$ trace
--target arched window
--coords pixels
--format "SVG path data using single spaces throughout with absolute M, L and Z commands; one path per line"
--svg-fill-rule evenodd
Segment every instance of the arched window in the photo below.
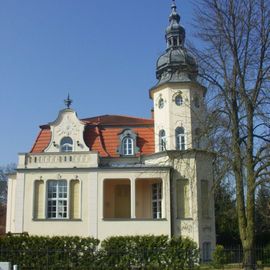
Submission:
M 200 100 L 198 95 L 195 95 L 194 98 L 193 103 L 194 101 L 194 106 L 197 108 L 201 107 L 200 106 Z
M 195 145 L 196 148 L 200 148 L 201 147 L 200 142 L 201 144 L 201 132 L 200 128 L 196 128 L 195 131 L 195 137 L 194 141 Z
M 181 95 L 179 93 L 175 98 L 175 103 L 177 106 L 181 106 L 183 103 L 183 99 Z
M 131 129 L 125 129 L 120 133 L 119 134 L 119 145 L 117 148 L 117 153 L 121 154 L 119 155 L 122 156 L 132 156 L 136 155 L 139 151 L 140 150 L 137 146 L 137 134 Z
M 62 139 L 60 143 L 60 148 L 61 152 L 69 152 L 73 151 L 73 140 L 69 137 L 66 137 L 62 138 Z
M 164 106 L 164 99 L 162 98 L 160 98 L 158 104 L 158 106 L 161 110 Z
M 125 137 L 122 142 L 123 155 L 134 155 L 134 143 L 133 139 L 129 137 Z
M 183 127 L 180 127 L 176 128 L 175 132 L 176 146 L 176 150 L 185 150 L 186 148 L 186 144 L 184 128 Z
M 159 135 L 159 150 L 161 151 L 165 151 L 166 149 L 166 135 L 165 130 L 160 130 Z

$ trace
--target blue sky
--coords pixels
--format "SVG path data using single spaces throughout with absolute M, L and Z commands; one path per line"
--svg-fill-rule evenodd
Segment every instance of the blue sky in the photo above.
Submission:
M 64 108 L 63 101 L 69 92 L 74 102 L 71 107 L 76 110 L 80 118 L 90 117 L 105 114 L 116 114 L 149 117 L 152 104 L 148 94 L 148 89 L 156 83 L 155 74 L 155 64 L 158 57 L 165 49 L 164 31 L 168 24 L 168 16 L 170 12 L 171 0 L 139 0 L 133 1 L 115 0 L 5 0 L 0 0 L 0 113 L 1 117 L 0 166 L 13 162 L 17 162 L 17 153 L 29 151 L 39 131 L 39 125 L 53 121 L 57 116 L 59 110 Z M 194 19 L 194 4 L 186 0 L 176 1 L 181 18 L 181 23 L 186 29 L 188 39 L 192 40 L 192 23 Z

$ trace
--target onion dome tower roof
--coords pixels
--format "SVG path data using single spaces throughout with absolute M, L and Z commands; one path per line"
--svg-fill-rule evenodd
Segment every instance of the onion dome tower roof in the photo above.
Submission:
M 172 11 L 169 17 L 169 25 L 166 30 L 165 39 L 166 37 L 167 48 L 164 54 L 163 54 L 158 58 L 156 66 L 156 77 L 158 80 L 158 85 L 168 82 L 186 82 L 195 81 L 198 73 L 196 60 L 193 56 L 185 47 L 185 30 L 180 24 L 180 16 L 177 12 L 177 8 L 174 0 L 171 7 Z

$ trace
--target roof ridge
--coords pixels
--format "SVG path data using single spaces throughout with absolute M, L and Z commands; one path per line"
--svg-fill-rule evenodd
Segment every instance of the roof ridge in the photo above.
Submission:
M 92 117 L 80 119 L 80 120 L 84 121 L 85 120 L 96 119 L 94 118 L 108 117 L 112 116 L 113 117 L 123 117 L 137 119 L 153 121 L 153 119 L 151 118 L 147 118 L 132 116 L 125 115 L 115 114 L 106 114 L 104 115 L 99 115 Z

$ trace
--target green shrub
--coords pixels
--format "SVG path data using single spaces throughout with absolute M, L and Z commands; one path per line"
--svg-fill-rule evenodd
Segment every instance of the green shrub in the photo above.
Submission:
M 263 264 L 268 266 L 269 265 L 270 267 L 270 244 L 268 244 L 263 250 L 263 257 L 262 262 Z
M 224 268 L 224 264 L 226 263 L 226 254 L 223 246 L 221 245 L 217 245 L 215 251 L 214 250 L 212 257 L 213 255 L 212 265 L 216 268 Z
M 101 245 L 105 264 L 107 263 L 106 267 L 112 269 L 129 269 L 133 268 L 138 269 L 194 269 L 197 263 L 198 263 L 199 253 L 195 243 L 189 239 L 177 238 L 169 239 L 168 236 L 128 236 L 124 237 L 112 237 L 103 241 Z
M 69 237 L 51 237 L 29 236 L 25 235 L 15 236 L 8 235 L 0 238 L 0 261 L 8 261 L 20 265 L 20 269 L 42 269 L 41 267 L 52 269 L 70 269 L 68 268 L 76 269 L 76 266 L 92 266 L 92 262 L 95 262 L 96 251 L 99 243 L 98 239 L 91 238 Z
M 189 239 L 179 238 L 175 238 L 169 239 L 168 236 L 129 236 L 123 237 L 121 236 L 108 238 L 102 242 L 98 250 L 99 240 L 92 238 L 70 237 L 49 237 L 29 236 L 25 235 L 15 236 L 8 235 L 0 239 L 0 261 L 9 261 L 20 266 L 20 270 L 41 269 L 59 270 L 64 269 L 80 270 L 85 269 L 195 269 L 199 259 L 199 253 L 195 243 Z

